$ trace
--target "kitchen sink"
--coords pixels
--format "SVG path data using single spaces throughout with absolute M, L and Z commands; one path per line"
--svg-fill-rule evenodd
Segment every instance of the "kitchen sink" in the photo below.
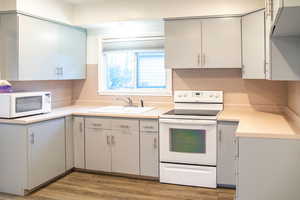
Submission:
M 121 114 L 140 114 L 154 109 L 154 107 L 142 107 L 124 106 L 105 106 L 107 107 L 102 107 L 90 110 L 89 112 L 92 113 L 104 113 Z

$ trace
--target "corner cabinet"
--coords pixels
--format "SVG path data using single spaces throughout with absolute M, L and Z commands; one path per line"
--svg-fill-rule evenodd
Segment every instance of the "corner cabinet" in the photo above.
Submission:
M 222 68 L 241 68 L 241 17 L 236 17 L 228 18 L 223 18 L 193 19 L 165 20 L 165 52 L 166 56 L 165 64 L 166 68 Z
M 27 125 L 7 124 L 0 124 L 0 186 L 0 192 L 20 195 L 24 195 L 51 180 L 65 173 L 66 169 L 65 152 L 65 118 L 60 118 Z
M 235 139 L 235 134 L 238 124 L 238 122 L 231 122 L 222 121 L 218 122 L 218 146 L 217 167 L 217 182 L 218 186 L 222 187 L 226 187 L 233 188 L 236 186 L 236 177 L 235 172 L 236 174 L 235 159 L 236 152 Z
M 44 20 L 30 16 L 14 13 L 9 14 L 0 14 L 1 23 L 0 24 L 0 53 L 0 65 L 1 79 L 12 80 L 10 81 L 35 80 L 55 80 L 78 79 L 85 79 L 86 75 L 86 41 L 87 35 L 85 29 L 70 26 Z
M 243 37 L 242 45 L 243 49 L 242 64 L 243 62 L 242 69 L 242 73 L 243 79 L 266 79 L 266 70 L 265 41 L 265 10 L 260 10 L 255 12 L 248 14 L 242 17 L 242 39 Z

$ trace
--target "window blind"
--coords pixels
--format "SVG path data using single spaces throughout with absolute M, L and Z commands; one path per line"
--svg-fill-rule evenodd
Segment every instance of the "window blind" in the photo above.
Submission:
M 164 47 L 164 38 L 162 37 L 150 37 L 146 38 L 142 38 L 122 39 L 106 39 L 102 40 L 103 49 L 104 53 L 106 51 L 111 51 L 130 50 L 144 50 L 159 49 L 163 49 Z

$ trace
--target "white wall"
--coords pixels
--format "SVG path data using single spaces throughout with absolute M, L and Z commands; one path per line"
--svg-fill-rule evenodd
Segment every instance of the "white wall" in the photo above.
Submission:
M 17 0 L 17 10 L 25 12 L 34 15 L 53 20 L 71 24 L 72 23 L 73 13 L 73 5 L 65 2 L 61 0 Z
M 0 11 L 16 10 L 16 0 L 0 0 Z
M 101 22 L 140 19 L 157 19 L 175 17 L 180 17 L 213 15 L 234 14 L 240 14 L 264 7 L 264 0 L 109 0 L 105 1 L 100 1 L 97 3 L 75 5 L 74 10 L 75 14 L 73 20 L 74 24 L 79 25 L 84 25 L 97 24 Z

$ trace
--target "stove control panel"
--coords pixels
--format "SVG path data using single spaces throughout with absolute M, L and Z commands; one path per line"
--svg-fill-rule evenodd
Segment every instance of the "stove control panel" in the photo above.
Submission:
M 223 103 L 223 91 L 175 91 L 174 94 L 174 102 L 177 103 L 219 103 Z

